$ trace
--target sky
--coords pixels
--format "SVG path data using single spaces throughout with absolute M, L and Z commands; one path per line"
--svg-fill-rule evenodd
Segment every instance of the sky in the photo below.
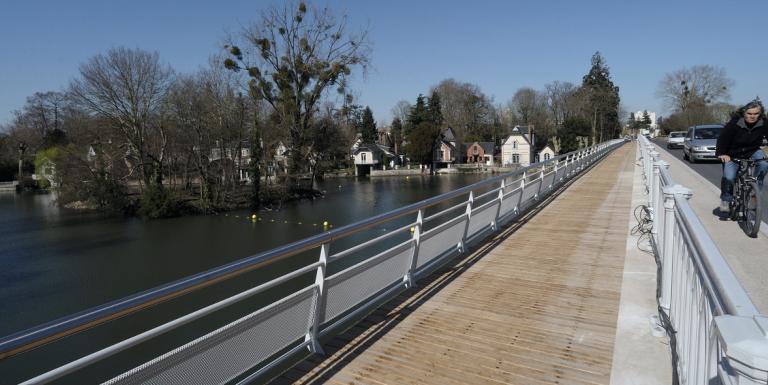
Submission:
M 431 88 L 447 78 L 476 85 L 497 104 L 506 104 L 518 89 L 526 86 L 542 91 L 547 83 L 563 80 L 578 85 L 589 70 L 591 56 L 599 50 L 607 62 L 614 85 L 619 86 L 622 105 L 626 112 L 648 110 L 663 116 L 670 114 L 656 92 L 665 74 L 696 65 L 709 65 L 724 68 L 728 77 L 734 81 L 729 102 L 741 105 L 758 95 L 768 100 L 768 66 L 767 31 L 768 1 L 678 0 L 622 1 L 618 0 L 482 1 L 325 0 L 308 2 L 315 6 L 328 6 L 337 14 L 347 14 L 351 29 L 368 28 L 373 49 L 370 69 L 364 74 L 355 71 L 351 85 L 358 104 L 370 106 L 379 125 L 391 122 L 393 106 L 403 99 L 413 104 L 418 94 L 428 95 Z M 180 73 L 189 74 L 207 66 L 210 56 L 221 52 L 224 38 L 257 20 L 260 10 L 280 2 L 263 0 L 212 1 L 116 0 L 4 0 L 0 6 L 0 125 L 9 124 L 17 111 L 34 92 L 63 91 L 78 74 L 78 67 L 90 58 L 119 46 L 158 52 L 161 61 Z

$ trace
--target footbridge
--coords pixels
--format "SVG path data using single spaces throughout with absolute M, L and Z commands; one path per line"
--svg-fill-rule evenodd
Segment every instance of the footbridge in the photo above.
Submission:
M 768 319 L 764 316 L 768 295 L 752 255 L 766 255 L 766 237 L 746 238 L 734 223 L 710 220 L 717 201 L 694 200 L 711 193 L 641 138 L 637 141 L 612 141 L 543 162 L 309 238 L 0 339 L 0 370 L 3 378 L 25 383 L 192 384 L 236 383 L 357 384 L 757 384 L 768 383 Z M 272 271 L 273 277 L 255 282 L 248 275 L 256 269 Z M 209 291 L 217 300 L 200 305 L 199 293 Z M 174 317 L 152 313 L 165 306 Z M 111 326 L 118 332 L 98 333 Z M 67 349 L 74 340 L 79 349 Z

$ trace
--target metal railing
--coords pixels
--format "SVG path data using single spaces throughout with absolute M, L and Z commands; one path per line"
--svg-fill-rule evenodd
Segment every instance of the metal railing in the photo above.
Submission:
M 141 383 L 149 382 L 167 384 L 251 382 L 302 351 L 322 353 L 320 339 L 331 335 L 406 288 L 413 287 L 419 279 L 467 249 L 468 245 L 495 231 L 621 144 L 624 140 L 615 140 L 538 163 L 511 173 L 495 176 L 474 184 L 250 257 L 68 317 L 0 339 L 0 359 L 5 359 L 36 347 L 216 283 L 310 250 L 317 252 L 317 260 L 272 280 L 155 327 L 30 379 L 24 384 L 41 384 L 60 378 L 196 320 L 302 276 L 314 274 L 314 282 L 290 293 L 275 301 L 107 381 L 108 384 Z M 332 254 L 331 245 L 368 229 L 385 225 L 396 227 L 382 235 L 368 237 L 351 247 Z M 342 268 L 333 274 L 329 273 L 329 265 L 355 257 Z
M 652 221 L 651 240 L 661 265 L 659 301 L 661 315 L 673 340 L 673 358 L 680 384 L 693 384 L 710 385 L 719 381 L 724 384 L 768 384 L 768 318 L 760 314 L 724 259 L 688 202 L 692 191 L 675 183 L 668 169 L 668 164 L 660 159 L 652 143 L 643 136 L 639 136 L 638 143 L 648 197 L 648 210 Z

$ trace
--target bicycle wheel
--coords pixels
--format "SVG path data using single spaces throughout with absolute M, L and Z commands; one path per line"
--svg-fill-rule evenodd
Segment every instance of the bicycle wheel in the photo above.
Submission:
M 743 192 L 743 202 L 742 202 L 744 213 L 744 230 L 747 235 L 754 238 L 758 234 L 761 222 L 762 204 L 760 195 L 757 184 L 753 182 L 749 182 Z
M 735 183 L 733 189 L 733 198 L 729 205 L 729 218 L 734 221 L 740 220 L 739 215 L 742 211 L 741 204 L 742 204 L 740 183 Z

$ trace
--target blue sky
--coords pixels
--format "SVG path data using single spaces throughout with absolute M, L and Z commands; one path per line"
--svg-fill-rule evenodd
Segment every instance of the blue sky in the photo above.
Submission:
M 432 86 L 447 78 L 475 84 L 498 104 L 506 103 L 521 86 L 542 90 L 547 83 L 557 80 L 578 84 L 589 69 L 591 55 L 599 49 L 610 67 L 613 81 L 619 87 L 623 106 L 628 111 L 648 109 L 664 115 L 666 111 L 655 93 L 664 74 L 692 65 L 707 64 L 725 68 L 727 75 L 735 81 L 730 101 L 739 105 L 759 95 L 768 100 L 768 58 L 767 39 L 768 1 L 677 0 L 665 1 L 554 0 L 546 1 L 367 1 L 337 0 L 313 2 L 348 14 L 351 26 L 370 25 L 373 46 L 372 67 L 366 77 L 357 74 L 352 85 L 360 104 L 370 105 L 378 122 L 390 122 L 392 108 L 400 99 L 413 103 L 419 93 L 427 94 Z M 5 0 L 0 9 L 0 124 L 9 123 L 13 110 L 21 108 L 26 98 L 36 92 L 63 90 L 78 71 L 78 66 L 89 58 L 117 45 L 159 52 L 161 60 L 182 73 L 191 73 L 206 65 L 209 57 L 220 49 L 224 36 L 255 20 L 260 9 L 276 2 L 256 0 L 244 1 L 108 1 Z

